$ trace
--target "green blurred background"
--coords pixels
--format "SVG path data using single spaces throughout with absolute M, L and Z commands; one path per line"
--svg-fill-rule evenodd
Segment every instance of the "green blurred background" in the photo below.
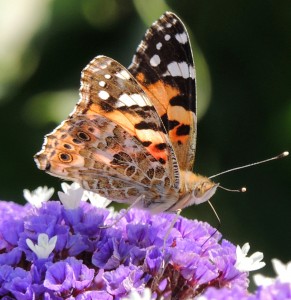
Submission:
M 185 23 L 190 33 L 197 70 L 199 118 L 198 131 L 198 144 L 194 171 L 209 176 L 230 168 L 272 156 L 291 149 L 291 101 L 290 85 L 291 79 L 290 38 L 291 18 L 290 1 L 240 0 L 235 1 L 227 0 L 213 1 L 197 0 L 193 1 L 127 0 L 42 0 L 0 1 L 0 86 L 1 158 L 0 199 L 24 203 L 22 192 L 23 188 L 34 189 L 41 185 L 53 186 L 59 191 L 61 181 L 37 170 L 32 157 L 41 147 L 44 135 L 49 132 L 72 111 L 77 101 L 81 69 L 96 55 L 102 54 L 112 57 L 127 66 L 147 27 L 166 10 L 174 11 Z M 221 231 L 226 238 L 237 244 L 250 242 L 252 251 L 263 250 L 267 264 L 274 256 L 286 262 L 291 259 L 291 158 L 287 158 L 261 166 L 224 175 L 216 179 L 224 186 L 230 188 L 247 187 L 249 192 L 242 194 L 218 190 L 212 201 L 222 221 Z M 191 218 L 196 218 L 210 222 L 213 226 L 217 226 L 217 221 L 208 204 L 186 209 L 183 214 Z

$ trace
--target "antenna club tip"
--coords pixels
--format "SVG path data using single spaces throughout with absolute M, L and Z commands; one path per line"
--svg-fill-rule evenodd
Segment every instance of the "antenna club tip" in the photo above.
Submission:
M 241 192 L 246 192 L 247 190 L 247 188 L 246 187 L 242 187 L 241 190 Z
M 284 151 L 284 152 L 278 155 L 275 159 L 280 159 L 288 156 L 289 155 L 289 151 Z
M 285 157 L 289 155 L 289 151 L 285 151 L 282 153 L 282 157 Z

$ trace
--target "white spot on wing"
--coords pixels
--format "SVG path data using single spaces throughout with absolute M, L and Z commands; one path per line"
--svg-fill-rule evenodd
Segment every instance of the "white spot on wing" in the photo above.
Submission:
M 166 34 L 164 38 L 165 38 L 166 41 L 169 41 L 171 37 L 169 34 Z
M 116 76 L 124 80 L 125 78 L 126 80 L 130 79 L 130 76 L 127 71 L 123 70 L 122 70 L 118 73 L 116 73 Z
M 190 77 L 193 79 L 196 77 L 195 70 L 193 66 L 189 65 Z
M 168 28 L 172 27 L 172 24 L 171 23 L 167 23 L 166 26 Z
M 153 24 L 155 28 L 159 31 L 163 31 L 164 29 L 162 26 L 156 23 L 157 24 Z
M 153 56 L 150 60 L 150 62 L 151 66 L 155 67 L 159 65 L 161 61 L 159 55 L 158 56 L 157 54 Z
M 146 102 L 146 100 L 142 95 L 138 94 L 130 94 L 123 93 L 119 98 L 120 102 L 117 103 L 117 107 L 121 107 L 125 105 L 126 106 L 138 105 L 142 107 L 150 104 Z
M 110 79 L 111 77 L 111 75 L 110 74 L 106 74 L 103 76 L 107 79 Z
M 146 100 L 142 95 L 138 94 L 132 94 L 131 96 L 138 105 L 143 106 L 149 105 L 148 101 L 146 101 Z
M 103 91 L 99 91 L 98 96 L 103 100 L 107 100 L 110 96 L 108 92 L 101 90 Z
M 156 44 L 156 49 L 159 50 L 161 49 L 162 45 L 162 43 L 160 42 Z
M 105 87 L 106 83 L 104 81 L 100 81 L 99 84 L 99 86 L 104 87 Z
M 175 37 L 179 43 L 183 44 L 187 43 L 188 40 L 187 35 L 184 31 L 183 33 L 179 34 L 178 32 L 175 36 Z
M 125 94 L 120 95 L 119 99 L 120 101 L 121 102 L 117 102 L 116 105 L 117 107 L 121 107 L 125 105 L 126 106 L 130 106 L 135 104 L 133 100 L 129 95 L 124 93 Z
M 162 75 L 165 76 L 171 76 L 175 77 L 179 76 L 184 78 L 186 79 L 190 77 L 190 78 L 194 79 L 195 78 L 194 67 L 185 62 L 178 62 L 180 63 L 175 62 L 171 62 L 167 67 L 168 71 L 167 71 Z
M 105 63 L 102 63 L 98 66 L 102 69 L 106 69 L 107 68 L 107 64 L 104 62 Z M 93 61 L 94 61 L 94 60 L 93 59 Z
M 182 77 L 185 78 L 191 77 L 190 76 L 189 65 L 185 62 L 181 62 L 183 63 L 179 63 L 179 67 L 180 67 L 182 73 Z

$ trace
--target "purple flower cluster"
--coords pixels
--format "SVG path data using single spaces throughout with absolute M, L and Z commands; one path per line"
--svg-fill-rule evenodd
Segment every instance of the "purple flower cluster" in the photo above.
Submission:
M 0 202 L 0 299 L 78 299 L 121 299 L 128 296 L 132 291 L 142 294 L 147 287 L 151 290 L 151 299 L 191 299 L 200 295 L 206 299 L 223 299 L 218 297 L 212 297 L 216 291 L 226 293 L 233 291 L 246 295 L 248 283 L 247 273 L 238 270 L 235 265 L 237 259 L 235 246 L 226 240 L 221 240 L 221 235 L 213 228 L 206 223 L 190 220 L 171 214 L 152 215 L 145 211 L 131 209 L 114 225 L 117 215 L 104 208 L 98 208 L 84 201 L 76 209 L 66 209 L 59 201 L 50 201 L 37 208 L 29 204 L 22 206 L 12 203 Z
M 225 288 L 226 287 L 219 289 L 211 287 L 201 296 L 197 297 L 197 300 L 222 300 L 226 299 L 241 300 L 291 300 L 291 283 L 284 283 L 277 280 L 276 282 L 266 286 L 260 286 L 254 294 L 251 294 L 246 290 L 237 286 L 231 289 Z

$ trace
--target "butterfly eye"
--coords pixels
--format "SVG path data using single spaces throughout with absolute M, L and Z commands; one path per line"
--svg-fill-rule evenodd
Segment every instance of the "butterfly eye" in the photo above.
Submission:
M 58 156 L 61 162 L 68 163 L 72 161 L 73 159 L 71 155 L 67 153 L 59 153 Z
M 78 138 L 84 141 L 90 141 L 91 139 L 89 135 L 86 133 L 81 131 L 77 133 Z
M 199 186 L 198 186 L 194 189 L 194 193 L 195 197 L 200 197 L 201 195 L 200 196 L 201 191 L 201 187 Z

